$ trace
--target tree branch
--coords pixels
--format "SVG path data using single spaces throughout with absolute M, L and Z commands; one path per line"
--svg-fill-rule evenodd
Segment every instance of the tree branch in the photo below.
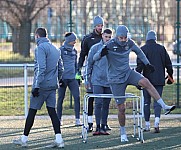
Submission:
M 50 0 L 46 0 L 48 1 L 41 7 L 36 11 L 35 11 L 34 15 L 31 16 L 33 17 L 29 18 L 32 20 L 38 15 L 40 11 L 44 9 L 44 8 L 50 4 Z M 44 1 L 43 0 L 43 2 L 44 2 Z

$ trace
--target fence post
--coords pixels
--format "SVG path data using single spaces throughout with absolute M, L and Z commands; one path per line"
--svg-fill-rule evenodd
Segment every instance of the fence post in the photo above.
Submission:
M 180 45 L 179 47 L 180 41 L 179 43 L 180 39 L 179 41 L 180 36 L 179 38 L 180 34 L 179 35 L 180 26 L 180 0 L 176 0 L 177 2 L 177 24 L 176 22 L 177 30 L 177 63 L 179 63 L 179 57 L 180 53 L 181 49 L 180 51 Z M 179 98 L 180 92 L 179 87 L 180 89 L 179 73 L 180 66 L 178 64 L 177 69 L 177 105 L 176 103 L 177 107 L 181 107 L 179 105 Z
M 24 64 L 24 105 L 25 117 L 27 117 L 28 113 L 28 84 L 27 79 L 28 75 L 27 70 L 27 64 Z
M 69 28 L 71 33 L 72 31 L 73 24 L 72 19 L 72 0 L 68 0 L 71 2 L 69 2 L 70 6 L 70 11 L 69 16 L 70 14 L 69 23 Z M 72 103 L 72 94 L 70 90 L 70 107 L 68 107 L 72 109 L 73 108 Z

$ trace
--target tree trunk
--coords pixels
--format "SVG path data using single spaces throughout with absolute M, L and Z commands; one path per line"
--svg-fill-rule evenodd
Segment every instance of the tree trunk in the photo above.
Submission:
M 28 20 L 24 19 L 21 23 L 20 30 L 19 41 L 19 45 L 20 49 L 19 50 L 20 54 L 24 56 L 25 57 L 30 57 L 30 44 L 31 40 L 30 36 L 31 32 L 31 20 Z
M 13 53 L 19 53 L 19 34 L 20 30 L 19 32 L 19 27 L 14 26 L 13 28 L 12 26 L 12 45 Z

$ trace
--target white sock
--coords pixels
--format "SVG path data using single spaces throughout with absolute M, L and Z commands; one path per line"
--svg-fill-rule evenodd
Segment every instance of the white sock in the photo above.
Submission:
M 155 127 L 156 127 L 160 126 L 159 125 L 160 118 L 159 117 L 155 117 L 155 125 L 154 123 Z
M 75 120 L 75 124 L 80 124 L 80 119 L 76 118 Z
M 125 126 L 120 126 L 120 135 L 122 135 L 126 134 L 126 130 Z
M 172 108 L 172 106 L 169 106 L 165 104 L 162 98 L 161 98 L 158 100 L 156 101 L 161 105 L 164 110 L 167 110 Z
M 25 143 L 28 141 L 28 136 L 23 135 L 21 136 L 21 140 L 24 144 Z
M 159 100 L 156 101 L 161 105 L 164 110 L 166 106 L 166 105 L 161 97 Z
M 88 116 L 88 123 L 93 123 L 93 116 Z
M 60 133 L 55 135 L 56 139 L 54 140 L 58 143 L 61 143 L 63 141 L 62 136 Z
M 146 120 L 145 125 L 150 127 L 150 123 L 151 122 L 147 121 Z

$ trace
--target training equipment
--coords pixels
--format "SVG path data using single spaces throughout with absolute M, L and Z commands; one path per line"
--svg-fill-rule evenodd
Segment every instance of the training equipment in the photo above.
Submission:
M 87 142 L 88 134 L 87 134 L 89 126 L 88 125 L 88 101 L 90 97 L 99 98 L 132 98 L 133 100 L 133 131 L 134 129 L 133 137 L 137 137 L 137 140 L 139 140 L 143 143 L 144 142 L 143 135 L 142 121 L 143 115 L 143 105 L 144 101 L 142 91 L 141 89 L 141 97 L 139 96 L 137 96 L 131 93 L 126 93 L 125 96 L 113 96 L 113 94 L 92 94 L 88 93 L 84 95 L 83 112 L 83 117 L 82 134 L 83 142 L 85 143 Z M 136 136 L 138 133 L 138 137 Z M 136 122 L 137 120 L 137 124 Z M 137 134 L 136 132 L 137 130 Z

